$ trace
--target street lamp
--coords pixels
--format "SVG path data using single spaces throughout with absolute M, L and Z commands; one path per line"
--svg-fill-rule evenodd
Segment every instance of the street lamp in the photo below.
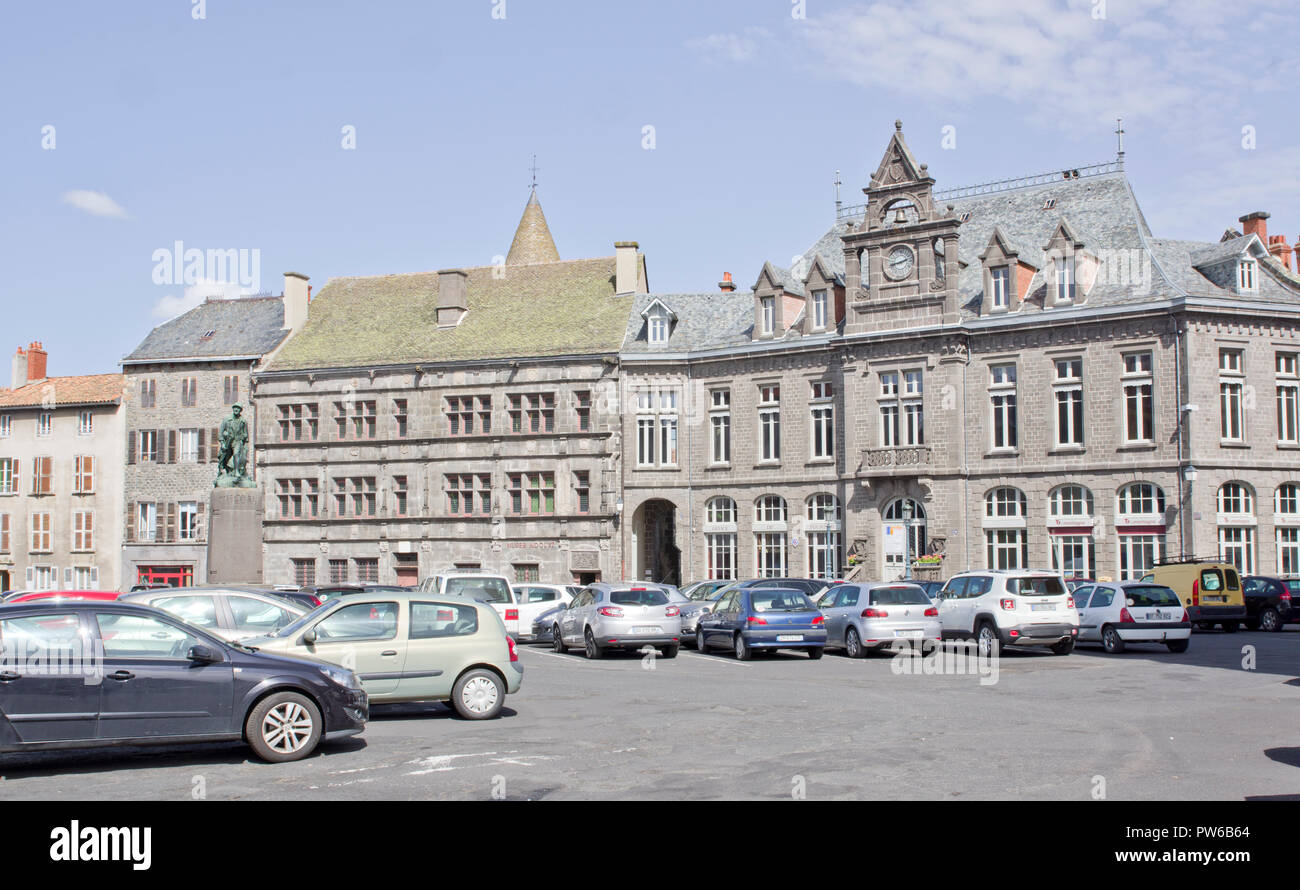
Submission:
M 905 547 L 904 580 L 908 581 L 912 580 L 911 532 L 913 517 L 913 507 L 911 501 L 905 499 L 902 506 L 902 510 L 905 534 L 904 539 Z

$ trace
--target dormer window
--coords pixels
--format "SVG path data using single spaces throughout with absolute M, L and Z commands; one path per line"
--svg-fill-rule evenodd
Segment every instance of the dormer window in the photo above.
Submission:
M 771 335 L 775 332 L 776 310 L 776 302 L 775 297 L 771 296 L 761 298 L 761 331 L 763 335 Z
M 1238 291 L 1244 293 L 1254 293 L 1257 289 L 1257 274 L 1256 261 L 1252 259 L 1241 259 L 1238 265 Z
M 826 329 L 827 323 L 827 290 L 817 290 L 812 293 L 812 319 L 813 329 L 818 330 Z
M 1055 258 L 1055 303 L 1071 303 L 1073 296 L 1074 272 L 1074 257 L 1066 256 Z
M 1010 303 L 1010 271 L 1007 266 L 991 268 L 990 275 L 991 309 L 1000 311 L 1009 309 Z
M 670 333 L 670 320 L 666 314 L 660 311 L 654 311 L 648 317 L 648 338 L 650 343 L 657 344 L 662 344 L 668 341 Z

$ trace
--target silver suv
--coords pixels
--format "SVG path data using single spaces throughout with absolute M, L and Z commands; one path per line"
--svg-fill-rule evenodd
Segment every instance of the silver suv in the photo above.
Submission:
M 664 658 L 677 656 L 681 635 L 680 606 L 664 588 L 653 584 L 636 582 L 618 583 L 598 582 L 583 589 L 564 610 L 557 614 L 552 630 L 554 651 L 563 652 L 570 646 L 583 648 L 588 658 L 600 658 L 606 649 L 637 649 L 647 646 L 656 647 Z
M 944 639 L 976 639 L 980 656 L 996 655 L 1000 647 L 1049 647 L 1054 654 L 1065 655 L 1072 651 L 1079 632 L 1079 619 L 1074 600 L 1059 572 L 1027 570 L 966 571 L 953 576 L 936 597 Z

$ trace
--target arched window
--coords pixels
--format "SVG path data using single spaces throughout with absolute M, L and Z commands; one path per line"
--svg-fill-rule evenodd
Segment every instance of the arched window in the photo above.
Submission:
M 755 507 L 755 521 L 766 523 L 785 523 L 788 518 L 786 502 L 782 497 L 774 495 L 768 495 L 757 499 Z
M 820 579 L 838 578 L 841 574 L 842 559 L 841 554 L 841 532 L 840 528 L 841 512 L 840 502 L 834 495 L 822 493 L 809 497 L 806 505 L 808 524 L 806 531 L 807 547 L 807 564 L 809 577 Z
M 737 522 L 737 505 L 731 497 L 717 496 L 706 502 L 705 559 L 708 579 L 733 579 L 737 577 L 737 535 L 733 528 L 725 528 Z
M 990 569 L 1020 569 L 1028 567 L 1027 499 L 1022 491 L 1014 487 L 1004 486 L 990 490 L 985 497 L 985 509 L 986 567 Z
M 1166 555 L 1166 539 L 1164 531 L 1166 502 L 1163 490 L 1153 483 L 1135 482 L 1123 486 L 1118 490 L 1116 504 L 1118 564 L 1119 580 L 1138 580 Z
M 1274 518 L 1277 560 L 1277 572 L 1281 575 L 1293 575 L 1300 574 L 1300 486 L 1295 483 L 1284 483 L 1275 491 L 1275 513 Z
M 768 524 L 770 530 L 774 525 L 779 530 L 754 531 L 755 554 L 755 575 L 759 578 L 778 578 L 786 576 L 787 558 L 787 534 L 784 528 L 788 518 L 786 501 L 779 496 L 767 495 L 758 499 L 755 504 L 755 522 Z
M 1253 493 L 1249 486 L 1239 482 L 1229 482 L 1221 486 L 1218 492 L 1218 513 L 1222 515 L 1254 515 L 1254 502 Z
M 1118 516 L 1143 515 L 1163 515 L 1165 511 L 1165 498 L 1163 490 L 1158 486 L 1140 482 L 1127 484 L 1119 489 L 1117 503 L 1117 512 Z
M 1063 485 L 1053 490 L 1049 498 L 1050 516 L 1059 518 L 1072 517 L 1090 517 L 1094 515 L 1094 502 L 1092 492 L 1085 487 L 1077 485 Z
M 1284 483 L 1278 487 L 1275 493 L 1275 503 L 1274 510 L 1278 517 L 1292 517 L 1300 519 L 1300 486 L 1295 483 Z
M 987 492 L 985 499 L 985 517 L 990 518 L 1025 518 L 1027 514 L 1027 500 L 1023 492 L 1016 488 L 1010 487 L 1000 487 Z
M 1048 529 L 1053 569 L 1060 572 L 1067 578 L 1094 578 L 1095 554 L 1095 541 L 1090 527 L 1094 513 L 1094 501 L 1091 491 L 1082 485 L 1066 484 L 1053 489 L 1049 497 L 1050 518 L 1061 521 L 1050 524 Z
M 728 524 L 737 522 L 736 503 L 731 497 L 719 496 L 710 499 L 706 505 L 706 522 L 714 524 Z
M 807 518 L 811 521 L 838 521 L 841 517 L 840 505 L 838 499 L 832 494 L 817 494 L 810 497 L 807 502 Z

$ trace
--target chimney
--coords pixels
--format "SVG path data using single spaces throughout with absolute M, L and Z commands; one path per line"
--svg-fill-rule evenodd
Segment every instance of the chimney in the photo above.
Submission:
M 45 379 L 47 375 L 47 363 L 48 355 L 39 341 L 33 341 L 29 346 L 27 351 L 26 372 L 26 378 L 29 383 Z
M 625 294 L 638 292 L 638 271 L 637 252 L 640 245 L 636 242 L 615 242 L 616 255 L 615 284 L 616 294 Z
M 309 277 L 295 272 L 285 272 L 284 277 L 283 297 L 284 309 L 284 327 L 294 333 L 298 332 L 306 323 L 310 298 Z
M 28 381 L 28 360 L 27 355 L 23 348 L 19 346 L 12 361 L 12 386 L 15 390 L 26 385 Z
M 1260 241 L 1266 245 L 1268 242 L 1266 221 L 1271 214 L 1261 211 L 1256 211 L 1239 218 L 1239 222 L 1243 224 L 1245 236 L 1255 235 L 1259 237 Z
M 735 291 L 736 287 L 732 277 L 732 273 L 728 272 L 724 273 L 723 280 L 718 285 L 721 291 L 725 293 L 731 293 Z
M 1295 270 L 1297 274 L 1300 274 L 1300 236 L 1298 236 L 1296 245 L 1294 249 L 1295 257 Z
M 1287 243 L 1285 235 L 1275 235 L 1269 237 L 1267 244 L 1268 252 L 1281 264 L 1289 270 L 1291 269 L 1291 248 Z
M 447 269 L 438 271 L 438 296 L 437 321 L 439 328 L 457 326 L 468 310 L 467 293 L 467 273 L 460 269 Z

